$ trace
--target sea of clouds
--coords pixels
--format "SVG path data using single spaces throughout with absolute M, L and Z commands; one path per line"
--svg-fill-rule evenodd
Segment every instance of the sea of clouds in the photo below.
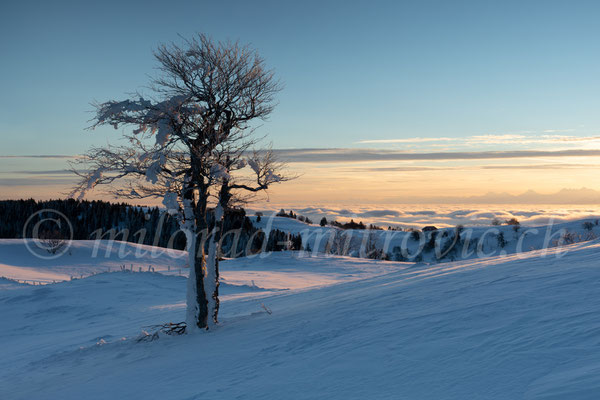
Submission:
M 252 206 L 248 211 L 250 216 L 259 211 L 266 215 L 277 213 L 280 209 L 293 210 L 296 214 L 309 217 L 314 223 L 318 223 L 322 217 L 345 222 L 352 219 L 357 222 L 361 221 L 366 224 L 374 224 L 384 227 L 391 226 L 408 228 L 413 227 L 418 228 L 429 225 L 434 225 L 438 227 L 448 227 L 460 224 L 467 226 L 489 226 L 495 218 L 503 221 L 508 219 L 515 218 L 523 225 L 531 226 L 545 225 L 551 222 L 557 223 L 586 218 L 600 218 L 600 205 L 578 205 L 574 206 L 556 205 L 473 205 L 388 205 L 342 205 L 338 206 L 326 205 L 312 206 L 302 205 L 294 206 L 279 204 L 266 204 Z

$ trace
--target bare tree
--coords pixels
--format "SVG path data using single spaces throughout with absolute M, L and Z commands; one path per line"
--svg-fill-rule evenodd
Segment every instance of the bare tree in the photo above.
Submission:
M 42 245 L 49 253 L 53 255 L 57 253 L 63 249 L 66 245 L 66 241 L 63 235 L 57 230 L 52 230 L 50 231 L 46 231 L 39 234 L 39 240 Z
M 339 228 L 335 228 L 330 230 L 330 234 L 329 239 L 326 245 L 325 252 L 329 254 L 344 256 L 349 255 L 351 249 L 352 243 L 352 231 L 346 230 Z
M 362 258 L 377 259 L 382 259 L 385 255 L 383 250 L 377 246 L 378 242 L 378 237 L 376 232 L 372 229 L 368 229 L 363 231 L 363 237 L 362 242 L 360 248 L 360 253 L 359 253 Z
M 81 178 L 73 193 L 82 196 L 97 185 L 109 185 L 112 194 L 131 199 L 161 197 L 169 212 L 177 216 L 186 235 L 190 269 L 188 285 L 186 323 L 188 332 L 196 328 L 208 328 L 216 319 L 218 308 L 218 274 L 215 251 L 206 253 L 204 247 L 198 245 L 198 235 L 209 229 L 207 216 L 211 195 L 218 200 L 215 212 L 216 220 L 221 220 L 225 207 L 231 202 L 219 194 L 225 184 L 229 192 L 239 189 L 258 191 L 267 189 L 270 184 L 283 180 L 274 163 L 262 163 L 263 172 L 252 171 L 257 177 L 257 186 L 234 183 L 233 175 L 252 165 L 252 156 L 245 161 L 248 149 L 255 144 L 249 122 L 267 118 L 274 108 L 274 97 L 281 87 L 260 56 L 247 46 L 229 42 L 215 42 L 202 34 L 180 44 L 161 45 L 155 53 L 160 73 L 151 83 L 152 98 L 145 98 L 139 94 L 128 100 L 107 102 L 96 104 L 96 115 L 91 129 L 101 125 L 132 128 L 131 132 L 123 135 L 129 142 L 125 145 L 93 148 L 73 165 L 72 169 Z

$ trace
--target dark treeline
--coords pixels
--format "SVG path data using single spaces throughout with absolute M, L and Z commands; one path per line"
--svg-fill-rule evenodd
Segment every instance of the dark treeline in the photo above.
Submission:
M 337 227 L 343 229 L 348 230 L 346 229 L 363 230 L 367 229 L 372 230 L 382 230 L 384 229 L 380 227 L 373 224 L 367 225 L 363 224 L 362 220 L 361 222 L 360 220 L 357 224 L 352 218 L 350 222 L 342 223 L 339 222 L 334 220 L 330 222 L 329 221 L 329 225 Z M 324 223 L 327 223 L 326 219 Z
M 168 214 L 164 215 L 157 207 L 138 207 L 123 203 L 113 203 L 102 201 L 92 201 L 69 199 L 61 200 L 38 201 L 31 199 L 26 200 L 8 200 L 0 201 L 0 238 L 15 238 L 32 237 L 34 227 L 37 222 L 45 218 L 57 218 L 60 211 L 72 225 L 73 240 L 82 240 L 95 239 L 97 230 L 106 233 L 113 229 L 117 232 L 122 232 L 116 239 L 145 244 L 154 244 L 156 239 L 158 246 L 167 247 L 172 235 L 179 230 L 177 221 Z M 40 233 L 49 230 L 57 230 L 56 223 L 47 222 L 39 226 Z M 180 249 L 185 246 L 185 240 L 182 233 L 180 238 L 176 238 L 173 244 L 175 248 Z M 68 227 L 63 220 L 59 229 L 63 235 L 68 234 Z M 30 221 L 26 233 L 24 230 L 26 221 L 34 216 Z M 43 210 L 53 210 L 48 212 L 38 213 Z
M 185 248 L 185 237 L 175 218 L 157 207 L 148 207 L 134 206 L 124 203 L 113 203 L 102 201 L 91 201 L 70 199 L 60 200 L 38 201 L 30 199 L 27 200 L 0 200 L 0 238 L 12 239 L 33 237 L 33 229 L 38 222 L 48 218 L 56 220 L 59 212 L 65 216 L 72 227 L 72 239 L 77 240 L 85 240 L 98 239 L 100 234 L 102 239 L 112 239 L 181 250 Z M 265 242 L 265 234 L 253 226 L 243 208 L 226 210 L 223 227 L 222 250 L 225 256 L 233 257 L 264 251 L 298 250 L 302 248 L 300 236 L 291 236 L 277 230 L 272 230 Z M 60 228 L 51 220 L 39 224 L 38 235 L 46 235 L 50 232 L 67 240 L 70 236 L 68 224 L 61 220 Z M 29 219 L 26 231 L 23 229 Z M 236 251 L 232 251 L 235 243 Z M 53 210 L 44 212 L 41 210 Z
M 371 224 L 367 226 L 360 220 L 357 224 L 352 218 L 350 222 L 342 223 L 335 220 L 328 221 L 324 216 L 320 221 L 320 226 L 324 226 L 328 225 L 336 227 L 347 230 L 348 229 L 354 229 L 363 230 L 367 229 L 374 230 L 384 230 L 381 227 Z M 313 224 L 313 221 L 309 218 L 295 213 L 291 209 L 288 214 L 285 209 L 281 209 L 276 215 L 278 217 L 284 217 L 288 218 L 297 219 L 302 222 L 309 224 Z M 259 219 L 264 215 L 260 212 L 256 214 Z M 387 229 L 392 230 L 391 226 Z

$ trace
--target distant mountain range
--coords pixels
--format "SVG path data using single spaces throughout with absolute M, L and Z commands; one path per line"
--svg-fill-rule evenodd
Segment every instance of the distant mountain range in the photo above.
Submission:
M 464 197 L 449 197 L 419 198 L 415 197 L 398 199 L 398 202 L 411 204 L 420 202 L 424 203 L 447 204 L 600 204 L 600 192 L 586 187 L 578 189 L 569 189 L 565 188 L 553 194 L 544 194 L 529 190 L 521 194 L 515 195 L 504 192 L 490 192 L 484 195 Z

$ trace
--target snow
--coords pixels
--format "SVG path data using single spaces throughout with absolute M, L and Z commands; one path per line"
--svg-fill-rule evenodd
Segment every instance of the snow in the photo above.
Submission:
M 183 198 L 183 218 L 180 222 L 181 228 L 186 236 L 186 242 L 188 258 L 188 266 L 189 270 L 186 288 L 186 316 L 185 320 L 188 327 L 188 332 L 192 333 L 197 329 L 198 313 L 198 308 L 195 265 L 197 244 L 197 236 L 193 234 L 194 228 L 193 210 L 190 199 Z
M 124 242 L 94 241 L 82 241 L 74 240 L 68 252 L 61 257 L 49 260 L 37 258 L 28 251 L 25 241 L 18 239 L 0 239 L 0 276 L 21 282 L 45 284 L 92 276 L 100 273 L 121 271 L 121 267 L 133 272 L 147 272 L 149 266 L 156 272 L 165 275 L 187 276 L 189 272 L 189 262 L 188 253 L 184 251 L 164 249 Z M 249 257 L 233 259 L 220 263 L 221 282 L 232 285 L 254 287 L 272 290 L 302 289 L 369 277 L 396 270 L 401 266 L 408 266 L 413 264 L 385 262 L 375 263 L 369 260 L 357 259 L 347 257 L 325 257 L 330 261 L 324 267 L 322 257 L 305 257 L 309 254 L 299 252 L 289 253 L 278 252 L 270 254 L 259 254 Z M 299 256 L 303 258 L 300 270 L 297 260 Z
M 461 244 L 456 247 L 456 253 L 449 254 L 443 261 L 478 258 L 496 256 L 503 257 L 509 254 L 519 253 L 567 244 L 562 238 L 565 233 L 570 234 L 576 242 L 600 238 L 600 226 L 596 218 L 559 223 L 553 223 L 541 226 L 521 226 L 516 233 L 513 225 L 464 227 L 460 237 L 469 241 L 468 246 Z M 421 255 L 421 262 L 438 263 L 436 249 L 424 249 L 426 243 L 429 239 L 429 233 L 418 240 L 412 239 L 410 231 L 366 230 L 349 230 L 341 231 L 351 238 L 350 255 L 359 255 L 360 246 L 365 243 L 368 234 L 375 235 L 377 247 L 384 249 L 384 253 L 393 253 L 395 246 L 404 249 L 402 253 L 408 261 L 417 261 L 416 255 Z M 249 217 L 255 226 L 262 229 L 267 235 L 273 229 L 278 229 L 288 233 L 301 234 L 303 246 L 314 251 L 324 252 L 333 235 L 338 228 L 308 224 L 293 218 L 265 215 L 258 223 L 256 215 Z M 437 252 L 443 254 L 444 243 L 453 241 L 455 228 L 443 228 L 438 230 Z M 506 242 L 504 248 L 498 245 L 498 236 L 502 232 Z M 590 223 L 590 230 L 584 229 L 584 223 Z M 449 233 L 446 238 L 441 237 L 445 232 Z
M 230 175 L 226 167 L 220 164 L 214 164 L 213 166 L 212 164 L 210 171 L 211 177 L 218 180 L 225 179 L 230 179 Z
M 168 142 L 170 137 L 173 133 L 172 128 L 168 120 L 160 120 L 158 124 L 158 128 L 156 134 L 156 144 L 160 147 L 164 147 Z
M 187 262 L 185 257 L 170 259 L 166 254 L 152 260 L 149 250 L 139 263 L 151 264 L 162 273 L 112 272 L 41 286 L 24 285 L 6 279 L 0 280 L 0 313 L 4 322 L 0 334 L 0 392 L 2 399 L 74 399 L 139 398 L 158 399 L 243 398 L 280 399 L 363 399 L 367 398 L 452 399 L 480 398 L 493 399 L 594 399 L 600 389 L 600 353 L 598 346 L 600 295 L 599 241 L 590 241 L 557 249 L 431 265 L 389 262 L 334 256 L 300 257 L 302 253 L 286 252 L 224 261 L 219 264 L 223 275 L 220 326 L 214 330 L 181 337 L 162 337 L 155 342 L 137 343 L 134 338 L 149 325 L 184 319 L 186 278 L 166 270 L 167 265 Z M 98 272 L 119 263 L 118 251 L 113 248 L 108 257 L 91 259 L 93 242 L 75 242 L 71 254 L 47 262 L 28 256 L 21 240 L 0 240 L 0 277 L 20 272 L 31 278 Z
M 274 171 L 273 170 L 269 170 L 268 172 L 267 170 L 267 175 L 265 179 L 267 182 L 274 183 L 280 182 L 282 180 L 282 176 L 279 174 L 274 173 Z
M 247 163 L 251 168 L 257 175 L 260 174 L 260 166 L 257 161 L 251 158 L 247 158 Z
M 163 153 L 156 153 L 153 157 L 155 161 L 150 164 L 145 172 L 146 177 L 147 181 L 151 182 L 152 184 L 156 184 L 157 181 L 162 169 L 166 162 L 166 159 Z
M 171 192 L 167 192 L 164 196 L 162 203 L 166 208 L 168 213 L 175 214 L 179 211 L 180 208 L 177 193 Z
M 91 191 L 97 184 L 99 180 L 101 180 L 105 171 L 106 173 L 106 168 L 97 168 L 87 175 L 85 185 L 81 189 L 79 193 L 78 198 L 80 200 L 84 198 L 87 192 Z M 73 191 L 70 196 L 74 196 L 77 192 Z
M 9 239 L 0 239 L 0 276 L 16 280 L 40 283 L 49 283 L 88 276 L 99 273 L 120 270 L 122 266 L 134 271 L 141 269 L 146 272 L 150 265 L 158 272 L 162 272 L 166 274 L 178 274 L 180 269 L 187 274 L 187 253 L 181 251 L 164 249 L 124 242 L 94 241 L 72 241 L 72 245 L 66 253 L 60 257 L 51 259 L 40 259 L 31 254 L 23 240 Z M 36 249 L 33 240 L 29 239 L 30 248 Z

